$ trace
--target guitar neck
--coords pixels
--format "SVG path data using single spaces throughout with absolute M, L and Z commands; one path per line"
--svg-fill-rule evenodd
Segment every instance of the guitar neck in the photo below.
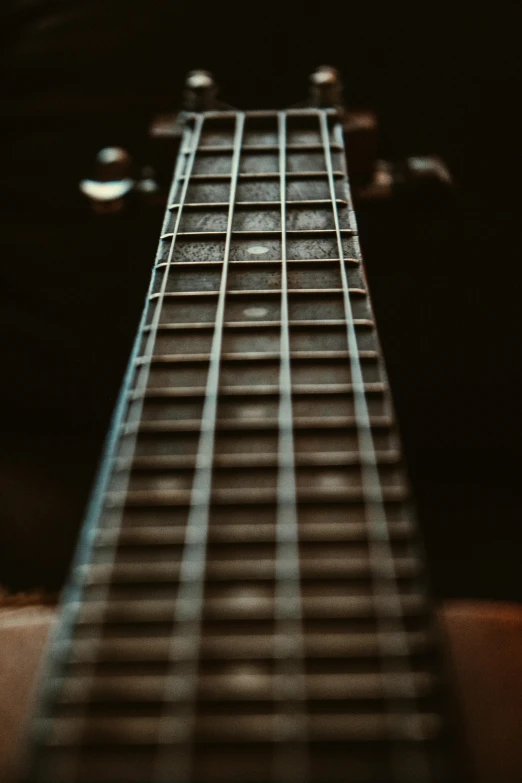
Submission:
M 423 783 L 461 780 L 450 757 L 447 718 L 429 599 L 426 594 L 388 387 L 364 274 L 346 172 L 342 132 L 335 111 L 310 109 L 275 112 L 223 112 L 188 114 L 143 317 L 117 409 L 47 667 L 40 712 L 35 722 L 35 753 L 29 780 L 42 782 L 311 783 Z

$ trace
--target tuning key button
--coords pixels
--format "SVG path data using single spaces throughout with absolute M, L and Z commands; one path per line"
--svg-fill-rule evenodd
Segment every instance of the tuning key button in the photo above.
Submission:
M 393 197 L 411 203 L 432 205 L 435 203 L 446 204 L 451 197 L 453 182 L 451 174 L 445 162 L 437 155 L 408 157 L 405 161 L 394 164 L 393 169 L 394 180 L 393 187 Z
M 406 158 L 406 169 L 409 180 L 415 182 L 418 186 L 450 188 L 453 184 L 451 174 L 445 162 L 438 156 L 434 155 L 428 156 L 418 156 Z
M 96 173 L 100 179 L 107 181 L 121 180 L 130 176 L 132 168 L 132 159 L 129 153 L 125 149 L 118 147 L 106 147 L 99 151 L 96 157 Z
M 215 109 L 217 104 L 216 101 L 218 90 L 217 84 L 213 76 L 210 72 L 203 70 L 194 70 L 189 72 L 186 78 L 183 99 L 184 109 L 188 111 L 197 112 L 209 111 Z
M 132 177 L 132 158 L 126 150 L 116 147 L 107 147 L 98 152 L 96 157 L 94 174 L 92 178 L 82 180 L 79 186 L 81 191 L 89 200 L 91 207 L 96 214 L 114 214 L 123 211 L 125 198 L 133 189 L 136 183 Z
M 343 86 L 341 80 L 339 72 L 334 67 L 328 66 L 320 66 L 310 75 L 309 104 L 317 108 L 333 108 L 342 107 L 343 102 L 342 97 Z
M 453 184 L 452 175 L 444 161 L 439 156 L 415 156 L 402 161 L 396 161 L 376 160 L 371 180 L 354 189 L 353 194 L 356 201 L 381 201 L 391 199 L 421 206 L 425 205 L 446 204 L 451 196 Z

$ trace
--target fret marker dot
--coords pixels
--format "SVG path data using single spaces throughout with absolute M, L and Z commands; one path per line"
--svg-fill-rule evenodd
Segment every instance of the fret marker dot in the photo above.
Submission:
M 342 474 L 331 472 L 327 472 L 319 474 L 318 479 L 318 483 L 321 488 L 328 489 L 340 489 L 345 485 L 346 481 L 345 476 Z
M 232 680 L 231 685 L 235 690 L 245 692 L 257 690 L 265 684 L 265 679 L 257 667 L 239 666 L 231 670 L 230 675 Z
M 257 588 L 233 588 L 226 597 L 226 603 L 237 611 L 248 614 L 250 612 L 265 606 L 266 598 L 265 590 Z
M 240 418 L 263 418 L 266 413 L 266 407 L 261 405 L 252 405 L 250 406 L 246 405 L 240 407 L 238 412 Z
M 268 252 L 268 247 L 259 245 L 255 245 L 248 248 L 247 247 L 247 251 L 249 254 L 258 255 L 264 254 Z
M 260 318 L 266 315 L 268 311 L 266 307 L 249 307 L 244 309 L 244 315 L 250 318 Z

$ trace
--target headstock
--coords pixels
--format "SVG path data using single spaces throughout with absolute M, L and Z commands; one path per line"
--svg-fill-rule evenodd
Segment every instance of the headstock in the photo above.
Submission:
M 378 119 L 374 111 L 344 106 L 342 77 L 334 67 L 322 65 L 309 76 L 308 98 L 298 106 L 337 109 L 341 120 L 346 141 L 347 161 L 353 197 L 356 204 L 387 201 L 391 199 L 420 201 L 429 203 L 448 193 L 452 185 L 451 176 L 444 162 L 437 156 L 410 157 L 397 162 L 380 159 L 378 155 Z M 173 164 L 180 141 L 184 112 L 195 112 L 229 109 L 233 108 L 218 99 L 218 86 L 212 74 L 204 70 L 193 70 L 187 74 L 182 97 L 183 108 L 181 112 L 156 115 L 149 126 L 149 157 L 146 165 L 137 165 L 127 151 L 116 147 L 103 148 L 96 156 L 91 176 L 81 181 L 80 190 L 89 201 L 92 211 L 97 214 L 117 214 L 135 205 L 164 206 Z

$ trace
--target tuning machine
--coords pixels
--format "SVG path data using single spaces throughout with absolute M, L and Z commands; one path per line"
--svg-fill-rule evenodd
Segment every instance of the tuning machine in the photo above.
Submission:
M 384 201 L 394 199 L 428 203 L 445 197 L 452 187 L 451 175 L 443 161 L 437 156 L 409 157 L 399 163 L 378 158 L 378 120 L 375 112 L 364 108 L 345 107 L 343 103 L 343 86 L 340 72 L 332 66 L 321 65 L 310 75 L 308 99 L 299 107 L 335 108 L 340 117 L 346 142 L 347 163 L 354 200 L 359 203 Z M 147 155 L 150 165 L 140 168 L 135 165 L 129 153 L 118 147 L 106 147 L 97 154 L 92 177 L 81 180 L 80 189 L 96 214 L 120 214 L 131 204 L 164 205 L 173 162 L 176 157 L 182 134 L 184 113 L 231 109 L 218 99 L 218 86 L 212 74 L 204 70 L 193 70 L 186 75 L 183 92 L 183 108 L 182 112 L 157 115 L 149 127 L 150 146 Z
M 183 93 L 183 107 L 185 111 L 195 112 L 212 111 L 220 106 L 217 100 L 218 86 L 214 77 L 209 71 L 201 70 L 193 70 L 187 74 L 185 81 Z
M 134 165 L 131 155 L 124 149 L 119 147 L 105 147 L 97 153 L 92 177 L 81 180 L 79 187 L 83 195 L 87 198 L 94 213 L 100 215 L 110 215 L 121 214 L 131 202 L 136 202 L 155 205 L 160 199 L 162 204 L 164 200 L 157 182 L 154 169 L 150 166 L 146 166 L 139 169 Z
M 80 185 L 80 190 L 89 201 L 92 209 L 96 214 L 117 214 L 123 211 L 125 201 L 135 186 L 135 181 L 132 175 L 132 159 L 127 151 L 119 147 L 106 147 L 97 153 L 92 177 L 81 180 Z
M 449 169 L 441 158 L 434 155 L 409 157 L 402 161 L 394 162 L 378 158 L 378 121 L 376 113 L 370 110 L 345 107 L 343 101 L 343 85 L 339 71 L 331 66 L 324 65 L 318 67 L 309 77 L 309 93 L 306 105 L 319 108 L 336 108 L 341 118 L 346 144 L 347 164 L 355 202 L 384 201 L 390 199 L 428 203 L 443 199 L 450 191 L 453 183 Z
M 93 175 L 81 181 L 79 186 L 82 193 L 89 201 L 92 211 L 96 214 L 107 215 L 121 214 L 132 204 L 144 204 L 149 206 L 164 205 L 168 182 L 157 182 L 164 172 L 171 173 L 172 163 L 175 159 L 182 134 L 182 123 L 184 112 L 198 112 L 216 109 L 229 109 L 228 105 L 217 100 L 218 86 L 212 74 L 204 70 L 193 70 L 186 75 L 183 92 L 183 112 L 157 115 L 153 120 L 149 128 L 149 137 L 153 143 L 149 147 L 148 156 L 151 164 L 138 169 L 127 151 L 118 147 L 106 147 L 96 154 Z

